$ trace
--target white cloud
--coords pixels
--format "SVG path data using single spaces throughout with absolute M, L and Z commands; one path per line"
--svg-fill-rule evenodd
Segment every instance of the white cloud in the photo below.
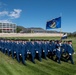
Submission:
M 13 11 L 2 11 L 0 12 L 0 17 L 1 17 L 0 20 L 1 23 L 12 23 L 12 19 L 15 19 L 20 17 L 21 12 L 23 11 L 21 9 L 14 9 Z M 3 17 L 3 18 L 2 17 Z M 2 19 L 1 19 L 2 18 Z
M 0 11 L 0 16 L 3 16 L 8 15 L 8 11 L 2 11 L 1 13 Z
M 13 23 L 9 20 L 0 20 L 1 23 Z
M 14 11 L 10 12 L 8 16 L 10 16 L 12 18 L 19 18 L 20 16 L 20 14 L 22 10 L 20 9 L 14 9 Z
M 19 18 L 22 10 L 20 9 L 13 9 L 15 10 L 10 12 L 8 11 L 2 11 L 0 12 L 0 16 L 6 16 L 10 18 L 11 19 Z

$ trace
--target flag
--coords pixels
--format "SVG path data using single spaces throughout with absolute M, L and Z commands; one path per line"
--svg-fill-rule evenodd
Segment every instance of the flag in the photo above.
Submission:
M 57 17 L 59 18 L 52 19 L 52 20 L 47 22 L 46 25 L 46 29 L 50 29 L 61 28 L 61 17 Z

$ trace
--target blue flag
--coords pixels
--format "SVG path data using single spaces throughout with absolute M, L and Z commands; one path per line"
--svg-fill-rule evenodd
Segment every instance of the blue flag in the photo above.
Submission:
M 52 19 L 52 20 L 47 22 L 46 27 L 46 29 L 50 29 L 61 28 L 61 17 L 57 17 L 59 18 Z

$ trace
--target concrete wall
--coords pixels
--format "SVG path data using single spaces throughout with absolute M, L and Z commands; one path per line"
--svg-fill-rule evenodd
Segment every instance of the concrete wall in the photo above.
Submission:
M 55 37 L 62 36 L 64 34 L 56 33 L 0 33 L 0 37 Z

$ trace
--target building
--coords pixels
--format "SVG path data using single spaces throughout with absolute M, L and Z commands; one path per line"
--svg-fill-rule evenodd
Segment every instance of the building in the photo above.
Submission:
M 46 33 L 46 30 L 45 30 L 41 28 L 35 28 L 31 27 L 33 28 L 28 28 L 31 29 L 31 33 Z
M 10 23 L 0 23 L 0 32 L 5 33 L 15 33 L 16 31 L 16 24 Z
M 45 30 L 41 28 L 31 27 L 32 28 L 28 28 L 22 29 L 21 33 L 46 33 L 46 30 Z

